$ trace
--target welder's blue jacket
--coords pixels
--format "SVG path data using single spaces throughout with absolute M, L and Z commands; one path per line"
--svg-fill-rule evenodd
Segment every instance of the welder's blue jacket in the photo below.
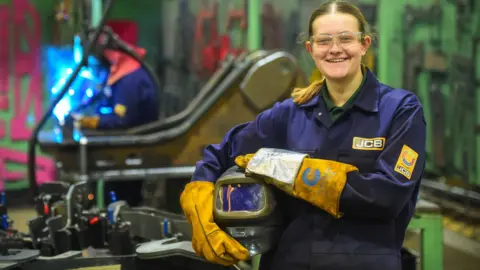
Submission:
M 146 124 L 158 120 L 159 114 L 159 101 L 156 87 L 154 82 L 153 82 L 144 68 L 140 68 L 125 76 L 110 86 L 109 93 L 106 94 L 105 99 L 102 104 L 113 108 L 113 112 L 108 114 L 99 114 L 99 121 L 97 129 L 101 130 L 116 129 L 123 129 Z
M 305 104 L 297 105 L 290 99 L 277 103 L 270 109 L 260 114 L 253 122 L 242 124 L 230 130 L 222 142 L 205 148 L 204 159 L 198 162 L 192 180 L 197 181 L 214 181 L 228 168 L 235 165 L 234 160 L 237 156 L 256 152 L 260 147 L 281 148 L 309 154 L 313 158 L 334 160 L 356 166 L 360 170 L 347 173 L 347 181 L 340 198 L 340 211 L 345 215 L 338 219 L 302 200 L 289 196 L 276 189 L 277 201 L 285 216 L 286 224 L 278 248 L 262 256 L 261 269 L 303 269 L 340 270 L 344 269 L 401 270 L 400 252 L 407 226 L 414 212 L 420 181 L 425 165 L 426 124 L 421 103 L 413 93 L 381 84 L 371 72 L 367 71 L 365 81 L 351 107 L 344 115 L 334 122 L 330 118 L 323 96 L 317 95 Z M 410 151 L 405 151 L 405 146 L 409 147 Z

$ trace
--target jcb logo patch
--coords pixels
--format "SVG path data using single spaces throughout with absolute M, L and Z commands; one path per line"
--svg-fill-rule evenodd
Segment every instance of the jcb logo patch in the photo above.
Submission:
M 395 171 L 403 175 L 408 179 L 410 180 L 418 158 L 418 153 L 406 145 L 403 145 L 400 155 L 395 166 Z
M 353 140 L 352 148 L 358 150 L 383 150 L 384 148 L 385 142 L 385 138 L 381 137 L 375 138 L 368 138 L 354 137 Z

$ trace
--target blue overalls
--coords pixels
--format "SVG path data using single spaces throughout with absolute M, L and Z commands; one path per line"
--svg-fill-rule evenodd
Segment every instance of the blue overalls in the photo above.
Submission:
M 158 120 L 159 114 L 159 102 L 157 90 L 155 85 L 144 68 L 140 68 L 125 76 L 110 86 L 109 91 L 101 102 L 102 105 L 107 105 L 113 108 L 114 112 L 106 114 L 97 113 L 100 117 L 99 123 L 97 129 L 101 130 L 116 129 L 124 129 L 149 123 Z M 115 113 L 115 108 L 122 108 L 123 114 Z
M 425 163 L 426 124 L 421 103 L 413 93 L 381 84 L 368 69 L 363 84 L 346 110 L 333 121 L 323 95 L 317 95 L 305 104 L 297 105 L 290 99 L 277 103 L 270 109 L 260 114 L 253 122 L 242 124 L 229 131 L 221 143 L 206 147 L 203 160 L 198 162 L 192 180 L 197 181 L 214 181 L 228 168 L 234 165 L 235 156 L 254 153 L 261 147 L 286 149 L 308 154 L 313 158 L 334 160 L 356 166 L 360 170 L 348 173 L 346 185 L 340 198 L 340 211 L 345 215 L 338 219 L 304 201 L 289 196 L 276 188 L 277 200 L 285 218 L 285 227 L 278 246 L 262 256 L 260 269 L 289 270 L 293 269 L 350 270 L 401 270 L 400 252 L 407 226 L 413 214 Z

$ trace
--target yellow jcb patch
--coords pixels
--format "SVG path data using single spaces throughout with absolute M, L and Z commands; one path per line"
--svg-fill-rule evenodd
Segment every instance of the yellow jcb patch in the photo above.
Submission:
M 397 172 L 403 175 L 408 179 L 410 180 L 414 170 L 418 157 L 418 153 L 406 145 L 403 145 L 402 149 L 394 169 Z
M 126 106 L 125 106 L 121 104 L 116 104 L 114 108 L 114 113 L 121 117 L 124 117 L 126 113 L 127 109 Z
M 354 137 L 352 143 L 352 148 L 358 150 L 373 150 L 380 151 L 384 149 L 385 143 L 385 137 L 369 138 Z

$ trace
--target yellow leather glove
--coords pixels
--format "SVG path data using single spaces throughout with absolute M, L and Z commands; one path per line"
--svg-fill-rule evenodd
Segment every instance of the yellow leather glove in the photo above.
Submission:
M 226 233 L 220 229 L 214 221 L 213 213 L 214 201 L 214 184 L 206 181 L 195 181 L 187 184 L 180 198 L 180 203 L 183 210 L 188 221 L 192 226 L 193 235 L 192 238 L 192 244 L 193 248 L 198 255 L 213 263 L 229 266 L 248 259 L 249 253 L 247 249 Z
M 330 160 L 312 159 L 307 156 L 303 158 L 295 157 L 299 161 L 298 170 L 294 169 L 295 165 L 295 161 L 287 158 L 276 158 L 273 156 L 265 155 L 255 160 L 255 165 L 249 166 L 250 161 L 258 154 L 248 154 L 244 156 L 239 156 L 235 159 L 235 163 L 240 167 L 246 169 L 246 175 L 258 176 L 265 180 L 268 184 L 271 184 L 293 196 L 304 200 L 326 211 L 336 218 L 340 218 L 342 215 L 339 210 L 339 203 L 340 197 L 346 183 L 347 173 L 352 171 L 359 170 L 355 166 Z M 295 172 L 292 178 L 275 179 L 285 175 L 282 171 Z
M 99 117 L 97 116 L 84 116 L 86 117 L 82 117 L 79 121 L 79 123 L 82 128 L 95 129 L 98 127 L 99 121 Z

